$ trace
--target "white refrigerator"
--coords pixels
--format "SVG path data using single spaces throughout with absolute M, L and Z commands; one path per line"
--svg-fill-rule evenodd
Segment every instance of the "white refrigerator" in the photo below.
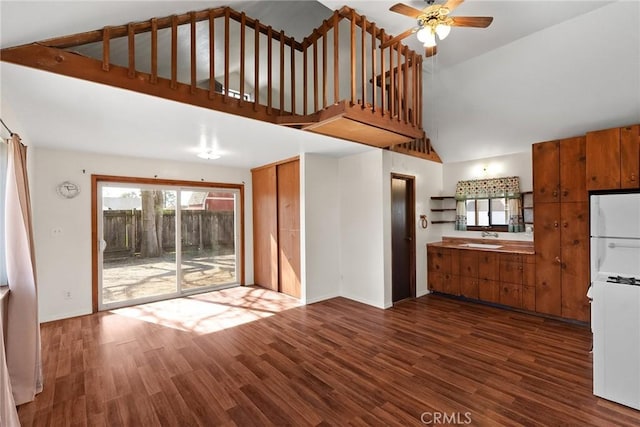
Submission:
M 640 409 L 640 193 L 595 194 L 590 197 L 590 230 L 591 286 L 588 294 L 591 299 L 591 324 L 593 335 L 593 394 L 636 409 Z

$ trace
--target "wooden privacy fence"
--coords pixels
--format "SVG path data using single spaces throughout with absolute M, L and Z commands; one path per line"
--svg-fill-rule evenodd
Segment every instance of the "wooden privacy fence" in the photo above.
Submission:
M 182 249 L 186 251 L 197 250 L 233 250 L 235 232 L 233 212 L 215 212 L 204 210 L 183 210 L 181 214 L 181 227 Z M 108 210 L 103 212 L 103 238 L 107 244 L 104 253 L 105 259 L 132 256 L 140 252 L 142 237 L 142 229 L 141 210 Z M 175 211 L 164 211 L 162 223 L 162 247 L 164 251 L 170 252 L 175 251 L 176 230 Z

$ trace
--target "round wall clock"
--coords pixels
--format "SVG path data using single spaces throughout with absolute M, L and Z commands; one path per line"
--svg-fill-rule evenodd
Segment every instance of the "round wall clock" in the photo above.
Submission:
M 79 185 L 69 181 L 65 181 L 57 186 L 57 192 L 61 197 L 70 199 L 76 197 L 80 193 L 80 189 Z

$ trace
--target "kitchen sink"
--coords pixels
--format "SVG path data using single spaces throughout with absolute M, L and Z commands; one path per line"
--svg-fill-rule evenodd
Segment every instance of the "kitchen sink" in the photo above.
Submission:
M 460 246 L 473 248 L 488 249 L 497 249 L 502 247 L 502 245 L 493 244 L 475 243 L 464 243 L 466 244 L 461 244 Z

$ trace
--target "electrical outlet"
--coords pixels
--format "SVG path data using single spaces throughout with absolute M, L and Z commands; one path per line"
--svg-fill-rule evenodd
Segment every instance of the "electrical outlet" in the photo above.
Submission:
M 56 227 L 51 229 L 51 234 L 53 237 L 57 237 L 61 236 L 63 231 L 61 227 Z
M 63 296 L 65 300 L 69 300 L 72 299 L 72 295 L 71 291 L 67 290 L 66 290 L 64 291 L 63 292 Z

